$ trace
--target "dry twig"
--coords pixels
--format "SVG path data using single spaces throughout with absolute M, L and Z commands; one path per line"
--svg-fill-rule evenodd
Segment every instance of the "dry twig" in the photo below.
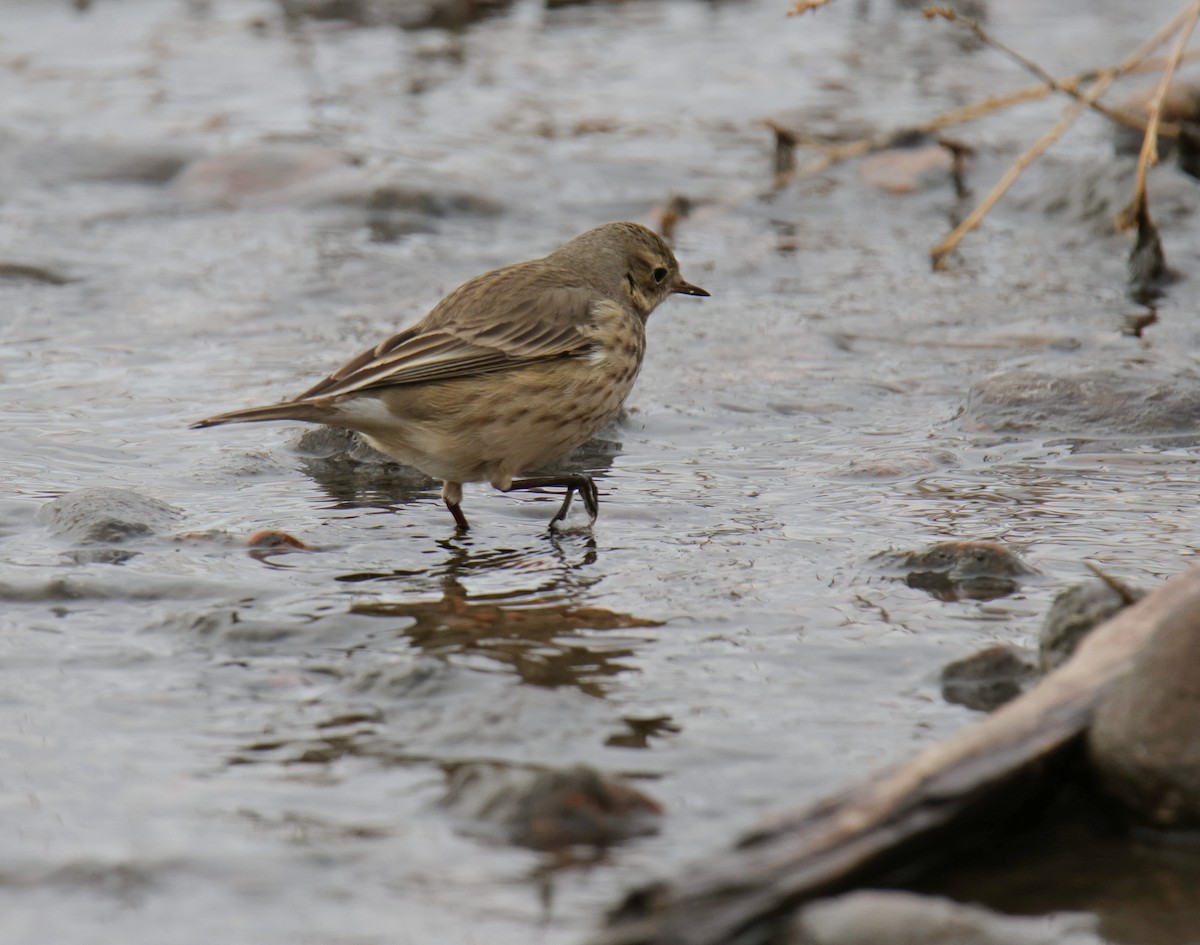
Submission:
M 895 146 L 899 140 L 937 132 L 1022 103 L 1042 100 L 1058 90 L 1076 89 L 1082 84 L 1097 79 L 1103 70 L 1091 69 L 1069 77 L 1054 79 L 1053 87 L 1043 83 L 1004 93 L 943 113 L 921 124 L 879 136 L 833 145 L 826 141 L 801 135 L 770 120 L 764 122 L 776 135 L 778 144 L 782 135 L 786 137 L 786 148 L 802 145 L 820 149 L 823 153 L 819 158 L 801 167 L 796 167 L 794 157 L 781 162 L 777 153 L 775 188 L 780 189 L 795 179 L 812 176 L 846 160 Z M 1158 71 L 1164 68 L 1166 59 L 1158 58 L 1142 62 L 1124 73 L 1129 74 Z M 1137 130 L 1145 129 L 1145 121 L 1131 113 L 1113 112 L 1114 120 L 1129 119 Z M 1179 126 L 1160 125 L 1159 136 L 1170 136 Z M 1200 60 L 1200 50 L 1184 55 L 1184 61 Z
M 1127 230 L 1143 219 L 1148 219 L 1148 209 L 1146 205 L 1146 178 L 1149 167 L 1158 163 L 1157 139 L 1160 133 L 1162 108 L 1169 87 L 1183 55 L 1200 13 L 1200 3 L 1192 2 L 1189 16 L 1178 36 L 1158 85 L 1148 107 L 1148 116 L 1138 162 L 1134 198 L 1117 217 L 1117 228 Z
M 792 7 L 787 12 L 787 16 L 796 16 L 829 4 L 833 0 L 795 0 Z
M 984 199 L 949 235 L 931 250 L 931 261 L 935 271 L 944 268 L 947 259 L 966 235 L 976 227 L 1026 168 L 1040 157 L 1116 79 L 1130 71 L 1190 20 L 1194 21 L 1196 9 L 1200 4 L 1197 0 L 1175 16 L 1169 23 L 1137 47 L 1134 52 L 1119 64 L 1101 71 L 1092 86 L 1078 100 L 1067 107 L 1059 121 L 1040 139 L 1018 158 Z
M 1047 92 L 1058 91 L 1077 99 L 1082 99 L 1084 94 L 1080 89 L 1081 79 L 1075 78 L 1060 81 L 1032 60 L 992 36 L 973 18 L 963 16 L 949 7 L 926 7 L 921 12 L 927 19 L 940 18 L 962 25 L 982 42 L 1001 52 L 1041 79 Z M 1097 101 L 1088 102 L 1092 109 L 1120 124 L 1140 130 L 1144 130 L 1146 122 L 1135 114 L 1119 109 L 1113 109 Z M 1170 137 L 1177 135 L 1179 129 L 1172 125 L 1163 132 Z

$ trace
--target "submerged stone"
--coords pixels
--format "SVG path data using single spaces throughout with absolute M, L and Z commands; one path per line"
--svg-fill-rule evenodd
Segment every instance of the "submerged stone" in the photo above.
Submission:
M 80 490 L 61 496 L 39 509 L 37 518 L 59 537 L 80 543 L 113 543 L 161 532 L 173 526 L 181 515 L 179 510 L 158 500 L 144 496 L 129 490 L 105 487 L 94 487 Z
M 967 657 L 948 664 L 943 668 L 941 677 L 943 698 L 948 702 L 980 711 L 990 711 L 1021 694 L 1024 684 L 1036 675 L 1036 667 L 1014 648 L 1002 645 L 993 645 Z
M 1095 435 L 1137 435 L 1200 434 L 1200 375 L 1185 367 L 1168 374 L 1164 370 L 1114 365 L 1053 373 L 1042 370 L 1018 369 L 993 375 L 976 382 L 969 392 L 962 422 L 963 429 L 970 432 Z
M 964 599 L 986 600 L 1008 595 L 1018 590 L 1020 578 L 1037 574 L 1036 570 L 1027 565 L 1001 543 L 986 541 L 944 541 L 917 551 L 903 552 L 888 552 L 876 557 L 883 557 L 902 571 L 908 586 L 925 590 L 942 600 L 950 601 Z
M 337 169 L 353 166 L 356 161 L 345 152 L 330 148 L 291 144 L 259 144 L 205 156 L 187 165 L 170 184 L 174 194 L 183 201 L 203 205 L 234 206 L 250 201 L 278 200 L 287 203 L 286 197 L 303 197 L 303 186 Z
M 954 159 L 950 152 L 939 145 L 934 144 L 915 148 L 898 148 L 882 151 L 863 159 L 859 166 L 860 173 L 869 184 L 885 193 L 895 195 L 911 194 L 923 189 L 931 189 L 937 185 L 950 185 Z
M 510 843 L 545 851 L 559 851 L 578 845 L 604 847 L 635 836 L 656 832 L 663 810 L 660 804 L 619 778 L 605 775 L 586 765 L 576 765 L 568 768 L 539 770 L 494 764 L 465 764 L 452 771 L 443 805 L 462 815 L 499 829 Z
M 1160 121 L 1173 124 L 1191 124 L 1200 120 L 1200 84 L 1194 81 L 1176 80 L 1171 84 L 1162 103 Z M 1142 148 L 1145 131 L 1122 124 L 1113 124 L 1113 145 L 1116 155 L 1137 156 Z M 1145 120 L 1149 118 L 1150 104 L 1156 93 L 1158 82 L 1140 89 L 1120 104 L 1119 108 Z M 1176 139 L 1159 134 L 1156 146 L 1161 161 L 1174 154 Z

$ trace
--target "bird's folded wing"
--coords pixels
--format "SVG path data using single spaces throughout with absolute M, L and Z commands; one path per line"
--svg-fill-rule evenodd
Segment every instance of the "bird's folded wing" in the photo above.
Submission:
M 439 319 L 441 325 L 431 326 L 428 318 L 353 359 L 295 399 L 300 400 L 341 395 L 379 387 L 455 379 L 512 368 L 531 361 L 577 354 L 587 350 L 592 343 L 588 325 L 591 295 L 583 290 L 561 289 L 512 304 L 502 318 L 477 319 Z

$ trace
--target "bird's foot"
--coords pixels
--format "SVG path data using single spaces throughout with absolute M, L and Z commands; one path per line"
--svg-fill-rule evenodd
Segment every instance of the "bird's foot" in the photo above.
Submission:
M 549 524 L 550 531 L 555 531 L 559 523 L 565 519 L 570 509 L 575 493 L 578 492 L 589 515 L 589 528 L 596 521 L 599 509 L 598 505 L 599 493 L 594 480 L 589 476 L 581 474 L 575 474 L 556 477 L 542 477 L 514 480 L 506 491 L 518 489 L 533 489 L 562 486 L 567 490 L 563 502 Z

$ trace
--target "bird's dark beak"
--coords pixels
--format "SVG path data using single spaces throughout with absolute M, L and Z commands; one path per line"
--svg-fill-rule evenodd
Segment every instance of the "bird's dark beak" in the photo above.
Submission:
M 689 283 L 680 278 L 676 282 L 672 292 L 674 294 L 683 294 L 701 297 L 710 297 L 710 293 L 704 289 Z

